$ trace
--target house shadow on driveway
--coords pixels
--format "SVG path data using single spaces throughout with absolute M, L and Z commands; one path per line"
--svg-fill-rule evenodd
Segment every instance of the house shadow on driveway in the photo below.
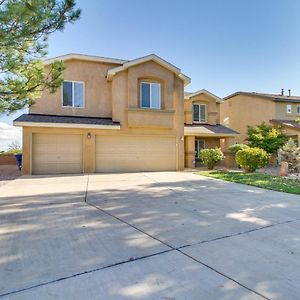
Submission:
M 8 299 L 51 299 L 50 295 L 57 299 L 162 299 L 181 299 L 189 295 L 189 299 L 217 299 L 262 299 L 255 292 L 278 299 L 285 294 L 288 282 L 282 280 L 282 275 L 289 278 L 289 294 L 296 293 L 296 279 L 300 274 L 296 270 L 292 275 L 287 268 L 279 276 L 277 271 L 282 263 L 297 266 L 299 262 L 299 253 L 287 256 L 280 254 L 296 246 L 299 235 L 294 227 L 296 223 L 286 223 L 299 217 L 298 198 L 290 195 L 203 178 L 194 174 L 169 173 L 113 174 L 106 175 L 19 178 L 19 184 L 24 184 L 24 191 L 14 191 L 14 182 L 0 189 L 0 258 L 0 295 L 13 292 Z M 258 276 L 261 267 L 266 267 L 262 277 Z M 275 261 L 269 258 L 271 246 Z M 262 245 L 262 240 L 268 240 L 271 245 Z M 274 243 L 278 231 L 281 235 Z

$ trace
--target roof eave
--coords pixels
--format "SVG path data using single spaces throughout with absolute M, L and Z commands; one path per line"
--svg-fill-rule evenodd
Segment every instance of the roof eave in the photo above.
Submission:
M 176 67 L 159 57 L 153 54 L 130 61 L 125 62 L 122 66 L 119 66 L 115 68 L 109 69 L 107 73 L 107 80 L 110 81 L 112 80 L 113 76 L 119 72 L 126 70 L 131 67 L 137 65 L 150 61 L 153 61 L 164 67 L 169 70 L 176 74 L 179 78 L 183 80 L 185 86 L 189 84 L 192 80 L 187 76 L 182 73 L 180 69 Z
M 60 123 L 40 122 L 33 122 L 19 121 L 15 121 L 14 120 L 13 125 L 17 127 L 42 127 L 61 128 L 81 128 L 100 129 L 104 129 L 119 130 L 121 129 L 120 125 L 110 125 L 92 124 L 88 124 L 68 123 Z
M 61 61 L 76 60 L 80 60 L 96 62 L 109 63 L 113 64 L 117 64 L 121 65 L 128 61 L 124 60 L 111 58 L 102 57 L 89 55 L 79 54 L 73 53 L 69 53 L 71 54 L 68 54 L 51 58 L 44 60 L 44 65 L 48 65 L 56 61 Z
M 211 97 L 217 101 L 215 102 L 222 103 L 224 102 L 223 99 L 210 92 L 205 89 L 201 89 L 201 90 L 195 92 L 187 95 L 183 98 L 186 100 L 189 100 L 191 98 L 201 94 L 205 94 Z

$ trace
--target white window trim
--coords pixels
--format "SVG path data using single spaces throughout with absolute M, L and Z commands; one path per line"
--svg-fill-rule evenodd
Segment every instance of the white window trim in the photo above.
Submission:
M 299 114 L 300 114 L 300 105 L 297 105 L 296 109 L 296 113 Z M 298 111 L 299 108 L 299 113 Z
M 207 123 L 207 106 L 206 104 L 194 103 L 193 104 L 192 110 L 193 119 L 193 123 L 195 123 L 202 124 Z M 195 121 L 194 118 L 194 107 L 195 105 L 202 106 L 200 105 L 205 106 L 205 121 L 201 121 L 200 118 L 201 120 L 200 115 L 200 107 L 199 110 L 199 121 Z
M 141 108 L 150 109 L 161 109 L 161 84 L 158 82 L 153 82 L 141 81 L 140 84 L 140 106 Z M 151 85 L 154 84 L 158 84 L 159 86 L 159 92 L 160 96 L 159 103 L 159 107 L 151 107 L 152 96 L 151 93 Z M 142 84 L 149 84 L 150 86 L 150 107 L 143 106 L 142 103 Z
M 197 157 L 196 148 L 195 151 L 195 157 L 198 158 L 199 158 L 199 142 L 202 141 L 203 141 L 203 145 L 204 145 L 203 149 L 205 149 L 206 145 L 206 144 L 204 139 L 195 139 L 196 143 L 197 143 L 198 151 L 198 155 Z
M 286 113 L 288 114 L 292 114 L 292 105 L 291 104 L 287 104 L 286 109 Z M 290 112 L 289 110 L 290 107 Z
M 63 86 L 62 84 L 61 91 L 61 104 L 63 108 L 72 108 L 81 109 L 85 108 L 85 82 L 83 81 L 76 81 L 68 80 L 64 80 L 63 83 L 66 82 L 71 82 L 72 84 L 72 106 L 64 106 L 63 103 Z M 75 107 L 74 104 L 74 83 L 79 83 L 83 84 L 83 106 L 81 107 Z

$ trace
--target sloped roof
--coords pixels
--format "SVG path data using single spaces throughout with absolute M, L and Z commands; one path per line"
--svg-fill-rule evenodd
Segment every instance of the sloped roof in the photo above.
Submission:
M 278 124 L 282 126 L 293 128 L 293 129 L 300 130 L 300 124 L 297 122 L 293 120 L 287 120 L 277 119 L 273 119 L 271 120 L 270 121 L 270 122 Z
M 244 95 L 248 96 L 259 97 L 269 100 L 277 102 L 300 102 L 300 96 L 290 96 L 278 94 L 261 93 L 255 92 L 247 92 L 239 91 L 224 97 L 224 100 L 227 100 L 238 95 Z
M 185 124 L 184 127 L 190 131 L 194 131 L 195 133 L 212 134 L 228 136 L 229 135 L 234 136 L 239 134 L 239 132 L 227 127 L 220 124 L 213 125 L 207 124 Z
M 114 126 L 119 127 L 121 123 L 117 122 L 113 122 L 111 118 L 86 117 L 76 116 L 49 115 L 45 114 L 23 114 L 13 121 L 15 125 L 17 125 L 25 123 L 48 123 L 53 125 L 58 124 L 66 124 L 89 125 L 95 125 Z
M 206 95 L 211 97 L 217 101 L 218 103 L 222 103 L 223 101 L 223 99 L 210 92 L 205 89 L 201 89 L 201 90 L 194 92 L 190 93 L 192 92 L 185 92 L 184 96 L 184 100 L 185 98 L 186 100 L 198 95 L 202 94 L 206 94 Z
M 156 55 L 152 54 L 139 58 L 131 60 L 126 60 L 111 58 L 96 56 L 87 55 L 81 54 L 72 53 L 44 60 L 44 64 L 47 65 L 52 63 L 55 61 L 60 60 L 65 61 L 77 59 L 78 60 L 90 61 L 108 63 L 120 65 L 116 67 L 108 70 L 107 77 L 108 80 L 111 80 L 113 76 L 117 73 L 127 69 L 133 66 L 149 61 L 154 61 L 160 65 L 171 71 L 184 81 L 185 85 L 189 84 L 191 80 L 190 78 L 182 73 L 180 69 Z
M 108 63 L 117 64 L 119 64 L 120 65 L 128 61 L 126 60 L 118 59 L 105 57 L 88 55 L 72 53 L 68 54 L 51 58 L 44 60 L 44 64 L 47 65 L 52 63 L 55 61 L 62 61 L 75 60 L 73 59 L 79 60 Z
M 171 71 L 184 81 L 185 85 L 189 84 L 191 80 L 190 78 L 182 73 L 180 69 L 156 55 L 155 54 L 151 54 L 146 56 L 129 61 L 124 62 L 121 66 L 108 70 L 107 76 L 108 80 L 111 80 L 113 76 L 117 73 L 125 70 L 133 66 L 149 61 L 153 61 Z

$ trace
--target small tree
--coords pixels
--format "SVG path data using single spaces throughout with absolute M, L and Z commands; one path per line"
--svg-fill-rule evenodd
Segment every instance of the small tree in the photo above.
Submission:
M 280 149 L 278 153 L 279 157 L 279 161 L 282 162 L 284 161 L 288 163 L 289 171 L 291 172 L 295 172 L 300 171 L 300 149 L 296 144 L 293 139 L 290 138 L 286 144 Z
M 20 142 L 16 140 L 9 144 L 8 149 L 9 151 L 14 150 L 21 150 L 21 146 Z
M 247 136 L 248 145 L 251 147 L 257 147 L 265 150 L 267 153 L 272 154 L 276 152 L 287 140 L 288 138 L 286 134 L 282 132 L 280 128 L 269 125 L 268 125 L 263 122 L 261 125 L 253 126 L 255 127 L 249 126 L 248 127 L 248 132 L 247 130 L 248 138 Z
M 218 162 L 224 159 L 224 156 L 220 148 L 217 148 L 213 149 L 204 149 L 200 151 L 199 156 L 199 157 L 203 163 L 203 164 L 207 166 L 208 170 L 212 170 Z
M 261 168 L 265 166 L 269 163 L 269 155 L 265 150 L 255 147 L 256 148 L 251 148 L 240 150 L 236 153 L 236 163 L 242 167 L 243 167 L 246 172 L 254 172 L 259 168 Z

